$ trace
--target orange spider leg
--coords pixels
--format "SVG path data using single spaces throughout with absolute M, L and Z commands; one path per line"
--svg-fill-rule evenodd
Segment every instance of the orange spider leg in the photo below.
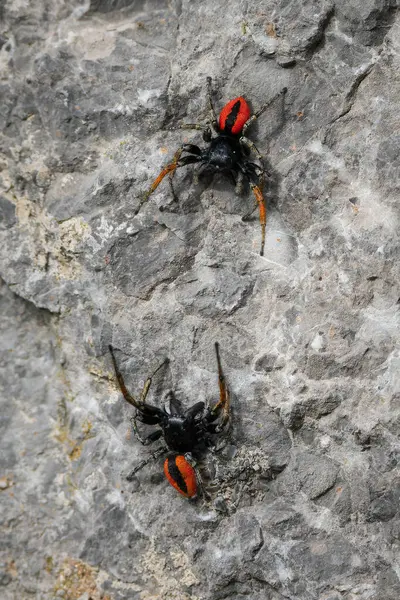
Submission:
M 255 196 L 257 203 L 259 207 L 259 216 L 261 227 L 261 246 L 260 255 L 263 256 L 264 254 L 265 239 L 266 223 L 266 207 L 265 202 L 262 191 L 257 185 L 251 184 L 251 188 Z
M 139 204 L 138 208 L 136 209 L 135 214 L 138 214 L 143 204 L 147 201 L 151 194 L 155 191 L 162 181 L 166 175 L 174 173 L 174 172 L 178 166 L 178 162 L 182 154 L 183 148 L 179 148 L 175 154 L 172 161 L 164 167 L 158 176 L 154 181 L 147 192 L 144 195 L 142 199 Z
M 114 353 L 114 348 L 110 345 L 108 347 L 110 352 L 115 372 L 116 377 L 122 393 L 126 401 L 134 407 L 139 409 L 139 403 L 130 393 L 126 387 L 123 376 L 119 369 Z
M 220 395 L 219 401 L 213 406 L 210 412 L 213 415 L 221 410 L 223 411 L 223 418 L 221 423 L 218 427 L 219 430 L 221 430 L 229 419 L 229 414 L 230 400 L 229 391 L 226 385 L 225 378 L 222 369 L 219 352 L 219 344 L 215 342 L 215 348 L 217 360 L 218 370 L 218 376 Z

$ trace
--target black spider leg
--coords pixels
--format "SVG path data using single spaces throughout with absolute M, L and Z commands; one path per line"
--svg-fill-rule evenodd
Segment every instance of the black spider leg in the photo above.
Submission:
M 196 169 L 195 176 L 197 180 L 202 174 L 208 170 L 212 170 L 212 168 L 208 162 L 207 151 L 204 151 L 204 153 L 201 159 L 200 164 L 198 169 Z
M 188 409 L 185 413 L 185 417 L 189 420 L 194 420 L 199 417 L 200 413 L 203 413 L 205 405 L 203 401 L 199 401 Z
M 212 407 L 208 407 L 205 417 L 207 424 L 206 428 L 208 433 L 218 433 L 222 431 L 229 420 L 230 416 L 230 399 L 229 390 L 226 384 L 221 364 L 219 349 L 219 344 L 215 342 L 215 348 L 217 361 L 219 389 L 220 393 L 219 401 Z M 218 418 L 219 422 L 215 423 Z
M 128 481 L 132 481 L 135 477 L 136 473 L 149 463 L 168 451 L 168 447 L 162 446 L 156 450 L 146 459 L 142 461 L 126 476 L 126 480 Z
M 147 378 L 142 391 L 139 402 L 130 394 L 125 385 L 123 377 L 118 367 L 112 346 L 110 344 L 109 349 L 111 354 L 115 372 L 121 390 L 126 401 L 136 409 L 136 415 L 131 418 L 132 425 L 138 439 L 143 445 L 148 445 L 159 439 L 162 435 L 162 429 L 151 432 L 146 438 L 142 438 L 137 427 L 137 420 L 149 425 L 153 425 L 160 424 L 165 418 L 165 413 L 156 407 L 145 403 L 154 375 L 168 362 L 168 358 L 163 361 L 155 370 L 151 376 Z M 149 458 L 144 460 L 137 467 L 136 466 L 126 478 L 128 481 L 132 481 L 135 474 L 148 463 L 156 458 L 167 450 L 163 445 L 155 451 Z
M 197 440 L 198 440 L 200 445 L 203 445 L 209 447 L 213 447 L 213 442 L 208 435 L 209 432 L 208 429 L 209 424 L 208 417 L 211 408 L 205 406 L 204 402 L 200 401 L 188 409 L 185 414 L 185 417 L 193 421 L 196 433 Z
M 236 188 L 239 177 L 237 173 L 233 170 L 231 170 L 227 172 L 227 174 L 230 178 L 232 183 L 235 188 L 235 192 L 236 192 Z
M 162 430 L 155 430 L 145 437 L 142 437 L 138 427 L 137 421 L 145 424 L 149 424 L 148 420 L 144 420 L 144 418 L 138 412 L 136 415 L 131 417 L 130 420 L 132 427 L 137 438 L 140 443 L 145 446 L 149 445 L 156 441 L 162 437 Z
M 241 144 L 244 154 L 249 156 L 252 150 L 256 155 L 261 164 L 259 168 L 260 172 L 259 179 L 259 186 L 262 191 L 265 183 L 265 176 L 270 177 L 271 175 L 265 168 L 264 158 L 256 146 L 253 141 L 246 137 L 242 134 L 239 140 L 240 145 Z M 246 122 L 245 127 L 252 117 Z M 254 165 L 255 163 L 246 163 L 247 164 Z

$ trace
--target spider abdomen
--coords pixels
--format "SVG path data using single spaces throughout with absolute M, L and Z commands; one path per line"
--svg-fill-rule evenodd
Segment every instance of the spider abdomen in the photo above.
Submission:
M 237 97 L 226 104 L 221 111 L 219 119 L 219 127 L 221 131 L 236 135 L 241 133 L 244 125 L 251 116 L 251 112 L 246 100 L 242 97 Z
M 218 121 L 214 110 L 211 94 L 211 78 L 207 77 L 207 81 L 210 112 L 210 119 L 206 125 L 195 124 L 186 124 L 181 128 L 203 130 L 203 140 L 208 143 L 208 147 L 202 148 L 192 143 L 184 143 L 178 148 L 171 162 L 164 167 L 142 198 L 135 212 L 136 215 L 143 204 L 157 188 L 167 175 L 173 192 L 172 180 L 177 168 L 199 163 L 199 167 L 196 171 L 196 181 L 200 172 L 207 171 L 221 173 L 228 176 L 236 187 L 236 191 L 240 193 L 244 181 L 248 183 L 255 197 L 256 202 L 259 208 L 259 216 L 261 228 L 261 243 L 260 256 L 264 255 L 266 224 L 266 210 L 263 189 L 265 171 L 262 155 L 252 141 L 246 137 L 246 133 L 251 124 L 260 116 L 273 101 L 287 92 L 287 88 L 283 88 L 257 111 L 252 115 L 248 104 L 244 97 L 240 96 L 229 101 L 222 109 Z M 257 157 L 259 165 L 247 159 L 252 151 Z M 213 139 L 210 124 L 218 135 Z M 246 215 L 243 220 L 250 216 Z
M 197 493 L 197 483 L 195 470 L 182 454 L 166 457 L 164 464 L 164 474 L 171 485 L 182 495 L 189 498 L 194 498 Z

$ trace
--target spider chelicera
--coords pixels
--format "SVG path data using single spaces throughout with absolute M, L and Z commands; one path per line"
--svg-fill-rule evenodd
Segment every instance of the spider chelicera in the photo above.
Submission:
M 149 457 L 137 465 L 127 477 L 128 481 L 132 480 L 137 472 L 151 461 L 163 454 L 167 454 L 164 464 L 164 473 L 169 482 L 179 493 L 189 498 L 196 498 L 198 488 L 202 489 L 201 477 L 196 466 L 196 459 L 200 457 L 208 447 L 214 447 L 213 437 L 225 429 L 229 421 L 229 409 L 230 405 L 229 392 L 225 382 L 220 359 L 218 343 L 215 343 L 217 362 L 219 386 L 219 400 L 212 406 L 206 406 L 203 401 L 199 401 L 185 411 L 172 391 L 168 393 L 166 406 L 162 409 L 147 403 L 146 400 L 154 375 L 168 362 L 167 358 L 146 381 L 139 399 L 134 398 L 126 388 L 123 377 L 117 364 L 113 348 L 110 344 L 109 348 L 117 380 L 125 400 L 136 409 L 136 413 L 131 419 L 134 431 L 139 441 L 144 445 L 148 445 L 162 438 L 165 443 Z M 147 436 L 143 438 L 138 428 L 138 421 L 145 424 L 158 427 Z
M 264 255 L 266 220 L 266 208 L 263 193 L 263 188 L 266 172 L 263 162 L 263 158 L 253 142 L 246 137 L 246 131 L 276 98 L 286 93 L 288 88 L 284 88 L 252 115 L 246 100 L 242 97 L 238 97 L 228 102 L 223 108 L 217 120 L 212 100 L 211 78 L 207 77 L 207 91 L 210 114 L 210 118 L 204 125 L 198 124 L 184 124 L 178 128 L 183 129 L 194 129 L 203 131 L 203 140 L 209 144 L 206 148 L 202 148 L 193 144 L 183 144 L 176 152 L 171 162 L 165 166 L 144 195 L 135 212 L 136 215 L 144 203 L 156 189 L 168 173 L 172 195 L 176 199 L 172 183 L 173 178 L 177 168 L 196 163 L 200 163 L 200 167 L 197 171 L 196 178 L 203 171 L 219 172 L 228 175 L 236 186 L 236 192 L 241 194 L 244 178 L 248 183 L 256 199 L 255 208 L 259 207 L 259 216 L 261 227 L 261 245 L 260 256 Z M 261 164 L 255 163 L 247 159 L 252 150 Z M 210 125 L 218 135 L 213 138 Z M 246 220 L 253 211 L 241 219 Z

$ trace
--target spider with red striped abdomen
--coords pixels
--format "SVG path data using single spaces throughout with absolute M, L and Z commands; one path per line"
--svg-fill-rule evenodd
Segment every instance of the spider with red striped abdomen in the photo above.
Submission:
M 217 120 L 213 105 L 211 93 L 211 78 L 207 77 L 208 98 L 210 113 L 210 118 L 204 125 L 198 124 L 182 124 L 179 129 L 195 129 L 203 132 L 203 140 L 209 144 L 205 149 L 193 144 L 183 144 L 176 152 L 171 162 L 166 165 L 161 171 L 141 200 L 135 214 L 139 212 L 141 207 L 160 184 L 166 175 L 168 175 L 172 194 L 176 198 L 172 182 L 176 169 L 191 164 L 200 163 L 196 176 L 205 171 L 218 172 L 229 176 L 236 186 L 237 193 L 241 193 L 243 186 L 243 180 L 247 181 L 256 199 L 255 208 L 259 207 L 259 216 L 261 227 L 261 246 L 260 255 L 264 256 L 266 221 L 266 208 L 263 193 L 263 188 L 266 172 L 263 162 L 263 158 L 254 143 L 246 135 L 248 129 L 254 122 L 278 96 L 283 96 L 288 88 L 284 88 L 252 115 L 247 101 L 241 96 L 229 101 L 223 108 Z M 255 154 L 260 164 L 255 163 L 248 159 L 251 152 Z M 211 128 L 218 134 L 213 138 Z M 245 215 L 242 220 L 246 219 L 251 215 Z
M 229 424 L 230 410 L 229 390 L 226 385 L 222 369 L 219 352 L 219 344 L 215 343 L 218 373 L 219 389 L 219 399 L 214 405 L 206 405 L 202 400 L 196 403 L 185 411 L 171 390 L 168 394 L 168 404 L 163 409 L 147 403 L 146 399 L 154 376 L 169 360 L 165 359 L 162 363 L 146 381 L 139 399 L 132 396 L 126 388 L 123 377 L 117 364 L 113 347 L 109 346 L 117 380 L 125 400 L 136 409 L 136 413 L 131 419 L 134 431 L 139 441 L 144 445 L 149 445 L 158 440 L 163 439 L 164 444 L 160 447 L 149 457 L 136 466 L 127 477 L 128 481 L 132 481 L 136 473 L 151 461 L 163 454 L 167 454 L 164 464 L 164 472 L 167 479 L 174 488 L 185 497 L 193 499 L 197 497 L 199 488 L 206 495 L 203 489 L 200 474 L 196 466 L 197 459 L 209 448 L 214 448 L 214 436 L 224 431 Z M 143 438 L 139 431 L 137 421 L 157 428 Z

